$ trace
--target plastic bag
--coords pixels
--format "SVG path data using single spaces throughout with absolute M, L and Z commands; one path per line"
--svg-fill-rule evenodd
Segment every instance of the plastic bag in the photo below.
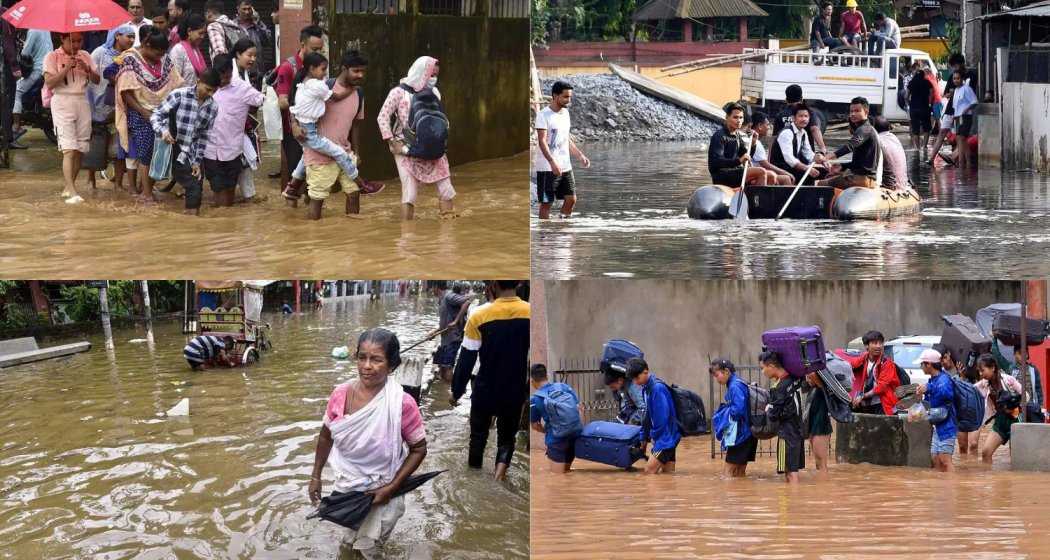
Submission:
M 348 346 L 340 346 L 338 347 L 334 347 L 331 352 L 331 357 L 338 359 L 348 359 L 350 354 Z
M 149 169 L 149 177 L 155 181 L 165 181 L 170 179 L 172 175 L 172 167 L 173 145 L 164 141 L 160 135 L 156 135 L 154 142 L 154 150 Z
M 281 140 L 283 137 L 282 120 L 281 112 L 278 103 L 278 95 L 272 87 L 266 87 L 266 97 L 262 109 L 263 114 L 264 128 L 267 140 Z
M 928 415 L 927 410 L 922 402 L 918 402 L 907 409 L 907 420 L 910 422 L 920 422 L 926 420 Z
M 946 420 L 948 416 L 948 409 L 943 407 L 930 408 L 927 414 L 927 418 L 931 424 L 938 424 Z

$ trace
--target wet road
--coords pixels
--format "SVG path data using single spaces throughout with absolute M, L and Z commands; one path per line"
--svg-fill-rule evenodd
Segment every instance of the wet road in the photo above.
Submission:
M 307 220 L 304 209 L 286 208 L 277 183 L 264 175 L 273 164 L 265 164 L 256 177 L 258 191 L 269 198 L 264 202 L 212 209 L 210 188 L 206 188 L 201 218 L 182 215 L 183 201 L 166 194 L 157 206 L 144 207 L 103 179 L 92 192 L 82 172 L 78 187 L 87 202 L 70 207 L 59 196 L 62 186 L 59 156 L 36 131 L 29 150 L 13 152 L 13 169 L 0 171 L 0 277 L 70 279 L 99 276 L 124 279 L 184 277 L 189 270 L 198 278 L 226 278 L 233 270 L 242 277 L 344 277 L 348 275 L 376 279 L 408 277 L 424 279 L 459 278 L 528 277 L 528 194 L 523 187 L 528 165 L 528 155 L 470 163 L 453 169 L 458 219 L 440 219 L 435 190 L 426 188 L 420 193 L 416 222 L 400 222 L 400 187 L 396 180 L 386 180 L 386 191 L 362 199 L 362 213 L 357 219 L 344 216 L 344 195 L 336 194 L 328 199 L 321 222 Z M 276 161 L 275 143 L 264 148 L 270 162 Z
M 583 148 L 593 162 L 591 169 L 576 169 L 579 199 L 573 219 L 542 222 L 532 217 L 533 273 L 536 277 L 560 279 L 595 276 L 680 278 L 889 279 L 920 278 L 950 279 L 965 278 L 1040 277 L 1050 275 L 1050 263 L 1043 257 L 1050 249 L 1050 237 L 1046 226 L 1050 213 L 1050 177 L 1028 172 L 937 170 L 917 165 L 914 151 L 908 152 L 912 179 L 925 202 L 922 215 L 889 222 L 786 221 L 756 220 L 743 225 L 730 221 L 694 221 L 686 216 L 685 206 L 694 189 L 710 182 L 706 164 L 706 145 L 695 143 L 632 143 L 628 144 L 592 144 Z
M 91 353 L 0 371 L 0 558 L 356 558 L 339 544 L 343 528 L 304 517 L 313 511 L 306 493 L 322 411 L 333 386 L 355 376 L 353 363 L 330 358 L 331 347 L 346 344 L 366 327 L 385 326 L 396 330 L 404 344 L 416 340 L 438 322 L 433 299 L 386 299 L 372 305 L 364 299 L 326 306 L 320 314 L 263 317 L 273 323 L 273 347 L 255 367 L 191 373 L 180 354 L 186 340 L 177 324 L 166 323 L 157 327 L 155 349 L 128 340 L 144 337 L 143 330 L 117 330 L 115 357 L 111 360 L 97 336 Z M 447 385 L 437 382 L 422 406 L 430 451 L 419 471 L 450 469 L 408 497 L 406 515 L 400 520 L 386 549 L 389 558 L 435 558 L 495 559 L 528 557 L 529 460 L 522 440 L 506 485 L 490 479 L 495 434 L 490 442 L 485 473 L 466 468 L 468 400 L 450 410 Z M 160 415 L 186 396 L 190 399 L 190 416 L 180 419 Z M 325 469 L 325 494 L 331 490 L 332 471 Z M 423 345 L 407 356 L 423 356 L 430 350 Z
M 626 559 L 722 559 L 789 560 L 809 558 L 945 558 L 972 560 L 1035 558 L 1050 545 L 1043 506 L 1050 497 L 1044 474 L 1002 471 L 1009 452 L 1001 447 L 993 471 L 974 459 L 956 460 L 956 474 L 939 474 L 927 469 L 832 463 L 827 477 L 813 472 L 811 455 L 796 487 L 788 487 L 776 473 L 773 458 L 763 457 L 749 465 L 747 478 L 735 481 L 721 477 L 722 461 L 709 459 L 709 439 L 689 438 L 677 449 L 677 474 L 648 476 L 581 461 L 564 477 L 535 471 L 532 482 L 532 559 L 565 560 L 580 558 Z M 542 464 L 542 437 L 533 439 L 533 463 Z

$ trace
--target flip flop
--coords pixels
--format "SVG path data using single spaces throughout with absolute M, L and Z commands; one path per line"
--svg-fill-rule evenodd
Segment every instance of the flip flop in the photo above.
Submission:
M 365 181 L 362 188 L 360 190 L 363 195 L 368 195 L 377 194 L 381 192 L 385 189 L 385 184 L 376 182 Z

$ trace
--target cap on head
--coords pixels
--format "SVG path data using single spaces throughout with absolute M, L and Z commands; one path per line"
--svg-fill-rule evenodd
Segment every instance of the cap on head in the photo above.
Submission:
M 848 8 L 854 8 L 858 7 L 856 0 L 846 0 L 845 6 Z
M 925 350 L 920 354 L 919 359 L 920 363 L 924 363 L 939 364 L 941 360 L 941 353 L 936 350 L 930 348 Z

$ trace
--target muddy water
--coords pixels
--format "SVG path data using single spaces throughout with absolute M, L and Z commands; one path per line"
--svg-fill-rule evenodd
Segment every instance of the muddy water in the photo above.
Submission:
M 536 471 L 532 476 L 531 558 L 556 560 L 581 558 L 630 559 L 703 559 L 902 558 L 1007 559 L 1044 557 L 1050 541 L 1045 525 L 1045 504 L 1050 498 L 1046 474 L 1010 472 L 1008 450 L 1000 449 L 993 470 L 972 459 L 957 460 L 955 474 L 938 474 L 929 469 L 832 463 L 827 476 L 814 473 L 810 455 L 797 487 L 788 487 L 776 473 L 773 458 L 763 457 L 748 467 L 748 478 L 732 481 L 721 476 L 722 461 L 711 459 L 708 439 L 688 438 L 678 449 L 675 475 L 647 476 L 580 461 L 569 475 L 557 476 Z M 533 461 L 538 467 L 542 462 L 542 438 L 533 440 Z
M 1050 263 L 1042 257 L 1050 248 L 1046 225 L 1050 212 L 1050 177 L 1029 172 L 963 171 L 953 168 L 934 170 L 915 161 L 916 151 L 908 151 L 911 179 L 924 199 L 923 216 L 888 222 L 791 221 L 755 220 L 742 225 L 731 220 L 705 221 L 689 219 L 684 208 L 694 189 L 709 182 L 705 143 L 665 143 L 595 144 L 583 148 L 593 162 L 591 169 L 575 169 L 579 199 L 576 216 L 571 220 L 533 221 L 534 273 L 547 279 L 597 275 L 690 278 L 774 278 L 805 279 L 831 277 L 843 279 L 968 278 L 1036 277 L 1050 275 Z M 834 137 L 829 143 L 837 147 L 844 139 Z
M 62 188 L 60 157 L 41 137 L 30 141 L 30 150 L 13 152 L 13 169 L 0 171 L 0 277 L 70 279 L 87 277 L 156 278 L 183 277 L 189 270 L 198 278 L 225 278 L 233 271 L 243 277 L 310 277 L 355 275 L 370 278 L 432 278 L 527 277 L 529 268 L 527 175 L 527 155 L 465 164 L 452 170 L 459 218 L 447 220 L 438 216 L 436 190 L 420 192 L 416 222 L 400 222 L 400 188 L 396 180 L 386 180 L 386 191 L 363 199 L 360 218 L 345 217 L 344 196 L 338 193 L 327 200 L 321 222 L 307 220 L 304 209 L 287 209 L 278 189 L 278 180 L 265 178 L 273 163 L 266 163 L 256 176 L 258 192 L 268 197 L 265 202 L 212 209 L 210 187 L 205 189 L 205 205 L 199 218 L 181 215 L 183 201 L 166 194 L 157 206 L 144 207 L 103 179 L 93 192 L 82 175 L 78 185 L 87 202 L 71 208 L 58 196 Z M 278 161 L 275 144 L 264 149 L 269 162 Z
M 412 342 L 437 323 L 431 301 L 386 299 L 375 305 L 362 300 L 327 306 L 319 315 L 267 316 L 273 327 L 273 346 L 253 368 L 191 373 L 180 355 L 186 339 L 176 324 L 157 327 L 155 349 L 128 340 L 144 337 L 142 330 L 118 330 L 115 356 L 111 360 L 97 337 L 89 354 L 0 371 L 0 558 L 355 558 L 339 542 L 344 530 L 330 523 L 304 519 L 312 510 L 306 493 L 324 404 L 333 386 L 355 376 L 353 363 L 331 359 L 330 351 L 367 327 L 382 325 L 396 329 L 404 342 Z M 447 385 L 436 383 L 422 407 L 430 451 L 420 470 L 450 470 L 408 496 L 407 510 L 386 550 L 390 558 L 522 559 L 528 556 L 528 455 L 517 452 L 507 485 L 465 468 L 469 403 L 450 410 Z M 186 396 L 190 401 L 190 415 L 183 420 L 160 415 Z M 325 470 L 325 493 L 331 490 L 332 472 Z

